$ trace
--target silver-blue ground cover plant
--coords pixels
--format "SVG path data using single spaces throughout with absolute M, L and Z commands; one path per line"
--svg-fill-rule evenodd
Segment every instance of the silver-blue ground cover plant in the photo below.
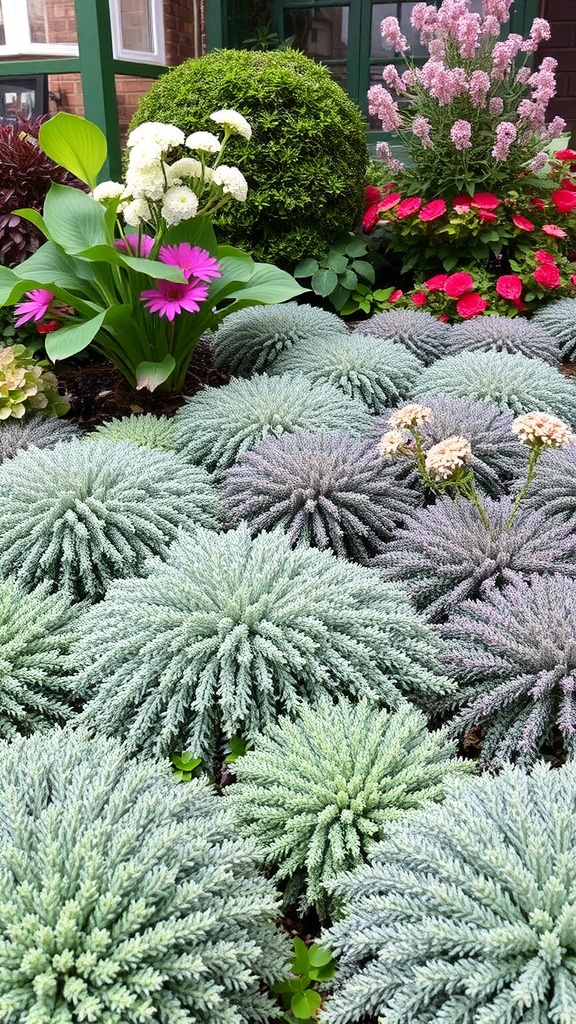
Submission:
M 245 453 L 223 477 L 222 492 L 230 522 L 236 524 L 242 519 L 246 520 L 253 535 L 280 526 L 287 534 L 292 544 L 305 543 L 322 549 L 331 548 L 337 555 L 365 562 L 383 547 L 395 526 L 402 522 L 408 510 L 420 503 L 420 498 L 408 484 L 398 479 L 393 466 L 386 466 L 375 445 L 369 448 L 346 433 L 315 433 L 304 430 L 263 441 L 252 451 Z
M 508 767 L 498 776 L 450 783 L 446 801 L 417 811 L 402 823 L 393 824 L 391 837 L 376 848 L 371 864 L 339 878 L 335 891 L 347 901 L 348 912 L 322 939 L 340 957 L 336 990 L 320 1017 L 321 1024 L 348 1024 L 378 1017 L 386 1024 L 572 1024 L 576 1018 L 576 864 L 573 851 L 576 847 L 576 770 L 572 764 L 553 771 L 540 762 L 530 775 L 521 769 Z
M 464 599 L 486 596 L 492 588 L 517 583 L 531 573 L 561 573 L 573 579 L 576 575 L 576 535 L 569 524 L 549 524 L 542 512 L 520 510 L 509 527 L 512 503 L 507 497 L 496 501 L 486 498 L 483 503 L 489 526 L 483 523 L 475 506 L 465 499 L 444 498 L 433 506 L 410 513 L 404 526 L 397 530 L 395 537 L 373 561 L 384 579 L 402 582 L 418 607 L 430 618 L 453 612 Z
M 0 579 L 0 738 L 9 739 L 20 733 L 27 734 L 66 721 L 74 712 L 73 688 L 70 677 L 71 671 L 69 656 L 70 646 L 75 638 L 78 610 L 63 594 L 49 594 L 47 585 L 43 584 L 29 593 L 13 578 Z
M 492 350 L 511 354 L 518 353 L 531 358 L 538 358 L 555 366 L 560 362 L 560 346 L 555 336 L 537 323 L 518 316 L 514 317 L 485 316 L 457 323 L 452 327 L 448 336 L 447 354 L 451 355 L 465 351 L 483 351 Z
M 13 458 L 20 451 L 31 447 L 42 448 L 53 448 L 58 442 L 68 440 L 80 433 L 79 428 L 74 424 L 58 418 L 49 418 L 39 415 L 19 419 L 11 418 L 0 423 L 0 463 Z
M 50 450 L 28 449 L 0 467 L 0 572 L 14 573 L 27 589 L 44 580 L 73 599 L 99 599 L 112 579 L 143 573 L 147 558 L 164 553 L 180 528 L 187 529 L 198 523 L 217 530 L 220 520 L 220 503 L 207 474 L 170 454 L 127 443 L 109 444 L 103 441 L 89 444 L 75 438 Z
M 506 489 L 514 478 L 526 473 L 527 459 L 526 448 L 510 430 L 514 414 L 508 411 L 501 412 L 495 404 L 466 398 L 448 398 L 419 395 L 414 401 L 432 410 L 432 416 L 421 424 L 418 428 L 423 437 L 426 449 L 453 435 L 463 436 L 469 441 L 472 453 L 471 466 L 476 484 L 490 496 L 497 497 Z M 384 433 L 390 429 L 389 412 L 373 418 L 364 438 L 367 445 L 376 446 Z M 398 473 L 413 487 L 422 488 L 421 477 L 406 459 L 393 460 L 387 457 L 383 463 L 396 467 Z
M 405 310 L 399 309 L 373 315 L 355 327 L 355 331 L 379 337 L 391 342 L 401 343 L 420 360 L 428 365 L 446 354 L 450 328 L 427 312 L 419 310 Z
M 509 759 L 529 763 L 537 757 L 544 744 L 552 742 L 554 728 L 559 731 L 565 748 L 572 758 L 576 752 L 576 582 L 563 576 L 534 576 L 489 594 L 481 601 L 465 601 L 439 631 L 447 642 L 446 665 L 459 687 L 447 703 L 454 714 L 449 723 L 452 732 L 460 735 L 477 725 L 485 727 L 481 760 L 496 763 Z
M 562 358 L 574 361 L 576 354 L 576 298 L 565 298 L 545 305 L 538 309 L 534 317 L 534 322 L 550 333 L 558 341 Z
M 0 745 L 0 1018 L 4 1024 L 150 1024 L 219 1024 L 267 1022 L 277 1011 L 263 987 L 284 975 L 288 943 L 273 927 L 278 902 L 272 884 L 257 873 L 250 843 L 238 837 L 223 801 L 201 779 L 179 786 L 162 764 L 130 761 L 117 740 L 56 731 Z
M 128 442 L 144 447 L 155 448 L 171 452 L 174 448 L 174 431 L 173 420 L 165 416 L 157 416 L 150 414 L 125 416 L 120 419 L 115 418 L 96 427 L 94 431 L 86 434 L 84 439 L 89 441 Z
M 516 354 L 489 351 L 485 352 L 465 352 L 444 358 L 425 369 L 418 380 L 417 389 L 419 394 L 447 397 L 466 397 L 496 403 L 502 411 L 509 409 L 517 415 L 532 411 L 544 411 L 557 416 L 575 426 L 576 422 L 576 383 L 560 375 L 558 370 L 543 361 Z
M 347 328 L 343 320 L 335 314 L 309 305 L 289 302 L 281 304 L 266 306 L 256 306 L 239 310 L 226 318 L 211 339 L 216 366 L 236 375 L 248 375 L 265 371 L 270 367 L 279 355 L 297 342 L 307 339 L 319 340 L 340 333 L 346 333 Z
M 284 718 L 256 741 L 255 748 L 233 764 L 238 783 L 226 789 L 227 802 L 232 805 L 240 833 L 256 840 L 258 857 L 267 865 L 276 867 L 275 880 L 287 880 L 284 900 L 288 903 L 299 896 L 301 910 L 313 905 L 323 919 L 336 909 L 324 886 L 340 872 L 351 868 L 365 859 L 373 843 L 385 837 L 390 823 L 428 800 L 441 800 L 447 778 L 473 769 L 473 763 L 456 759 L 456 746 L 443 731 L 429 732 L 424 714 L 407 703 L 391 713 L 362 698 L 356 705 L 343 698 L 335 704 L 327 697 L 313 704 L 303 706 L 295 721 Z
M 364 405 L 343 395 L 338 389 L 327 383 L 315 383 L 300 374 L 287 374 L 277 377 L 261 374 L 248 379 L 235 379 L 225 386 L 206 388 L 189 399 L 175 415 L 176 449 L 186 459 L 211 471 L 222 471 L 230 467 L 244 451 L 251 449 L 264 438 L 302 429 L 315 430 L 347 430 L 357 434 L 367 427 L 370 417 Z
M 320 339 L 314 337 L 298 342 L 276 360 L 270 370 L 271 374 L 295 373 L 302 374 L 315 383 L 325 382 L 331 384 L 348 397 L 363 402 L 371 412 L 378 412 L 383 408 L 395 405 L 410 395 L 419 380 L 423 364 L 402 345 L 374 336 L 358 333 L 346 333 Z
M 120 581 L 109 588 L 105 600 L 87 611 L 80 624 L 80 639 L 74 650 L 80 690 L 90 699 L 81 720 L 97 731 L 126 738 L 130 750 L 164 753 L 186 749 L 212 759 L 234 733 L 250 740 L 273 725 L 281 713 L 295 714 L 302 700 L 309 700 L 328 692 L 336 695 L 370 693 L 394 708 L 405 698 L 422 702 L 451 688 L 439 665 L 443 642 L 422 622 L 401 588 L 383 583 L 376 572 L 305 546 L 293 549 L 280 529 L 251 539 L 247 526 L 220 535 L 201 528 L 173 544 L 164 563 L 158 562 L 147 578 Z
M 538 460 L 532 483 L 524 500 L 526 507 L 542 510 L 549 521 L 574 523 L 576 514 L 576 446 L 571 445 L 562 449 L 544 451 Z

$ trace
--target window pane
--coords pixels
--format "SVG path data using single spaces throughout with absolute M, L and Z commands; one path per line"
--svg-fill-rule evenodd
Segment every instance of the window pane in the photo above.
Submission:
M 150 53 L 154 52 L 153 26 L 150 0 L 120 0 L 120 15 L 123 50 Z
M 74 0 L 59 0 L 58 4 L 52 4 L 45 0 L 26 0 L 28 15 L 30 38 L 31 44 L 54 44 L 57 48 L 58 44 L 75 44 L 77 41 Z
M 286 37 L 294 37 L 292 44 L 295 49 L 301 50 L 308 56 L 317 60 L 346 59 L 348 50 L 348 24 L 349 6 L 309 9 L 293 9 L 285 11 L 284 31 Z
M 371 49 L 370 54 L 371 58 L 386 57 L 395 57 L 394 48 L 383 39 L 380 32 L 380 25 L 385 17 L 397 17 L 402 31 L 408 42 L 410 48 L 409 53 L 410 58 L 428 56 L 427 48 L 422 45 L 419 40 L 419 32 L 411 26 L 410 19 L 414 2 L 398 2 L 378 3 L 373 5 L 372 10 L 371 39 Z
M 30 41 L 33 43 L 45 43 L 49 41 L 48 23 L 45 0 L 27 0 L 28 15 L 30 31 Z
M 2 4 L 1 0 L 0 1 L 0 45 L 5 45 L 6 41 L 4 23 L 4 18 L 2 8 Z

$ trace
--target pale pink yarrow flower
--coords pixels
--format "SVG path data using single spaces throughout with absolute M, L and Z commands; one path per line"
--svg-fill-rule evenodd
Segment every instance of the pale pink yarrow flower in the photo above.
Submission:
M 413 134 L 420 140 L 421 144 L 424 149 L 433 149 L 434 145 L 430 137 L 431 126 L 429 120 L 422 115 L 417 115 L 414 119 L 411 126 Z
M 537 444 L 545 447 L 562 448 L 576 443 L 576 437 L 566 423 L 559 418 L 544 412 L 534 411 L 516 417 L 511 424 L 511 431 L 522 441 L 530 446 Z
M 384 67 L 382 71 L 382 78 L 384 82 L 390 89 L 394 89 L 397 93 L 405 91 L 402 80 L 395 65 L 391 64 Z
M 438 13 L 436 7 L 422 2 L 417 2 L 413 7 L 410 20 L 412 26 L 420 32 L 420 38 L 422 43 L 426 43 L 434 34 L 438 27 Z
M 405 89 L 409 89 L 413 87 L 418 79 L 417 73 L 415 69 L 407 69 L 402 73 L 401 78 L 402 84 Z
M 438 11 L 438 23 L 440 28 L 445 32 L 455 36 L 457 32 L 460 21 L 469 15 L 469 4 L 468 0 L 444 0 Z
M 523 48 L 524 52 L 534 52 L 542 42 L 549 40 L 551 37 L 551 29 L 548 21 L 541 18 L 535 18 L 532 25 L 529 35 L 529 39 L 525 41 Z
M 504 106 L 504 102 L 502 98 L 495 96 L 497 97 L 492 97 L 489 103 L 489 108 L 490 114 L 494 116 L 498 116 L 502 113 Z
M 478 50 L 480 44 L 481 28 L 481 17 L 477 14 L 470 13 L 459 19 L 455 29 L 455 35 L 460 48 L 461 56 L 466 59 L 474 57 Z
M 499 22 L 503 23 L 508 20 L 510 7 L 513 1 L 514 0 L 483 0 L 482 5 L 483 15 L 497 18 Z
M 403 162 L 393 157 L 391 149 L 388 143 L 383 141 L 376 144 L 376 151 L 378 158 L 386 162 L 391 171 L 397 173 L 404 169 L 404 165 Z
M 138 256 L 148 258 L 155 244 L 155 238 L 143 233 L 140 237 L 136 234 L 129 234 L 114 242 L 115 248 L 120 251 L 132 256 Z
M 49 290 L 39 288 L 25 293 L 26 300 L 19 303 L 15 308 L 15 323 L 16 327 L 20 327 L 25 323 L 31 321 L 40 321 L 47 313 L 54 296 Z
M 484 18 L 483 25 L 483 34 L 486 35 L 499 37 L 500 32 L 500 22 L 494 15 L 488 15 Z
M 150 313 L 156 313 L 160 316 L 165 316 L 170 322 L 183 311 L 194 313 L 200 310 L 200 303 L 206 300 L 208 293 L 208 285 L 193 283 L 182 284 L 165 280 L 157 280 L 155 289 L 141 291 L 140 298 Z
M 469 441 L 462 436 L 455 435 L 447 438 L 430 448 L 425 457 L 425 468 L 429 475 L 439 479 L 448 480 L 459 470 L 472 462 L 472 453 Z
M 368 92 L 369 109 L 369 113 L 378 117 L 382 123 L 383 131 L 395 131 L 401 126 L 402 122 L 398 107 L 391 94 L 379 84 L 378 84 L 371 87 Z
M 546 165 L 548 161 L 548 154 L 542 150 L 541 152 L 537 153 L 529 165 L 529 170 L 533 173 L 537 173 L 543 169 Z
M 547 127 L 544 137 L 546 141 L 550 141 L 562 135 L 566 127 L 566 121 L 561 117 L 556 115 Z
M 472 130 L 470 122 L 460 119 L 453 123 L 450 133 L 450 136 L 455 149 L 460 150 L 471 148 L 471 136 Z
M 515 126 L 511 122 L 503 121 L 497 125 L 495 136 L 495 144 L 492 150 L 492 155 L 496 160 L 503 161 L 507 159 L 511 145 L 515 140 L 517 136 L 517 131 Z
M 484 107 L 491 84 L 489 75 L 484 70 L 476 70 L 470 75 L 469 90 L 472 106 L 476 108 Z
M 378 445 L 378 450 L 383 457 L 392 457 L 399 454 L 400 450 L 409 443 L 409 438 L 405 431 L 401 430 L 390 430 L 382 436 Z
M 515 58 L 520 51 L 523 41 L 523 37 L 512 32 L 507 40 L 498 42 L 494 46 L 492 53 L 492 76 L 495 80 L 499 81 L 503 79 L 511 68 Z
M 402 32 L 397 18 L 391 16 L 383 19 L 380 26 L 382 38 L 389 44 L 393 46 L 396 52 L 403 53 L 409 50 L 409 46 L 406 38 Z
M 531 69 L 525 66 L 518 69 L 516 74 L 515 81 L 520 84 L 527 84 L 531 77 L 532 73 Z
M 409 404 L 392 412 L 389 417 L 389 423 L 391 427 L 399 429 L 410 429 L 419 426 L 424 422 L 429 419 L 432 414 L 432 409 L 420 404 Z
M 197 246 L 192 246 L 188 243 L 181 243 L 173 246 L 162 246 L 159 252 L 159 260 L 168 265 L 179 267 L 188 281 L 193 277 L 198 281 L 209 283 L 212 278 L 222 277 L 220 263 L 206 251 Z
M 532 133 L 540 131 L 544 127 L 545 121 L 546 108 L 542 104 L 525 99 L 518 104 L 518 112 L 519 118 L 528 122 Z

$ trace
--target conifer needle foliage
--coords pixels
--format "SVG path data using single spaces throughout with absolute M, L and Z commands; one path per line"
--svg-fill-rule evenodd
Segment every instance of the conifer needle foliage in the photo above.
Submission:
M 534 322 L 549 333 L 558 341 L 562 358 L 573 361 L 576 356 L 576 298 L 565 298 L 547 304 L 538 309 L 534 317 Z
M 337 555 L 365 562 L 374 553 L 381 550 L 394 528 L 419 501 L 417 494 L 396 477 L 393 467 L 384 465 L 375 444 L 369 448 L 345 432 L 321 434 L 302 430 L 263 441 L 252 451 L 246 452 L 224 476 L 223 495 L 230 519 L 234 524 L 245 518 L 253 534 L 280 526 L 285 530 L 292 544 L 307 543 L 322 549 L 331 548 Z
M 398 587 L 383 584 L 377 573 L 308 547 L 293 549 L 280 529 L 251 539 L 246 525 L 222 535 L 201 529 L 173 544 L 164 563 L 159 562 L 146 578 L 120 581 L 110 587 L 103 602 L 88 610 L 80 625 L 80 639 L 75 651 L 80 689 L 90 698 L 82 720 L 100 732 L 125 737 L 129 748 L 164 753 L 186 749 L 197 755 L 214 757 L 222 740 L 237 734 L 248 740 L 271 727 L 281 713 L 295 714 L 302 699 L 312 699 L 327 692 L 334 694 L 371 693 L 393 708 L 406 697 L 421 701 L 451 688 L 440 669 L 441 641 L 421 622 L 404 593 Z
M 4 1024 L 82 1024 L 147 1024 L 151 1022 L 213 1024 L 266 1022 L 276 1014 L 274 1004 L 263 988 L 284 974 L 288 943 L 275 930 L 276 897 L 271 884 L 257 873 L 250 844 L 238 837 L 224 804 L 201 779 L 179 786 L 162 765 L 129 761 L 116 739 L 57 732 L 0 745 L 0 878 L 0 1018 Z
M 252 448 L 262 439 L 301 429 L 316 430 L 348 430 L 352 433 L 359 433 L 369 425 L 370 415 L 361 402 L 347 397 L 329 383 L 314 383 L 301 374 L 287 374 L 277 377 L 261 374 L 248 379 L 234 379 L 222 387 L 209 387 L 191 397 L 175 416 L 176 449 L 184 458 L 211 471 L 228 469 L 243 452 Z
M 285 893 L 286 903 L 299 896 L 301 909 L 314 905 L 322 918 L 333 908 L 323 883 L 365 859 L 372 844 L 386 836 L 389 823 L 426 801 L 442 799 L 446 778 L 471 769 L 473 763 L 457 760 L 455 746 L 443 731 L 430 733 L 424 715 L 407 703 L 392 713 L 378 708 L 365 699 L 354 705 L 344 698 L 335 704 L 327 697 L 314 704 L 303 706 L 294 722 L 284 718 L 245 755 L 233 764 L 238 781 L 227 790 L 228 802 L 233 806 L 240 833 L 256 839 L 258 856 L 268 865 L 276 867 L 275 879 L 288 881 Z
M 42 448 L 54 448 L 58 442 L 71 439 L 79 434 L 78 427 L 74 424 L 61 419 L 53 418 L 47 418 L 41 415 L 37 415 L 18 420 L 13 418 L 0 422 L 0 463 L 12 458 L 20 451 L 31 447 Z
M 339 957 L 338 985 L 320 1018 L 322 1024 L 348 1024 L 378 1017 L 387 1024 L 433 1024 L 569 1024 L 576 1019 L 576 937 L 574 919 L 576 824 L 576 772 L 573 764 L 554 770 L 540 762 L 529 776 L 523 769 L 507 767 L 500 775 L 450 783 L 446 801 L 417 810 L 412 816 L 391 826 L 391 836 L 375 849 L 371 864 L 339 878 L 335 891 L 347 901 L 347 913 L 322 939 Z
M 421 361 L 428 365 L 446 354 L 450 328 L 429 313 L 421 310 L 408 310 L 398 309 L 376 314 L 357 325 L 355 330 L 360 333 L 379 337 L 387 341 L 402 344 Z
M 85 435 L 85 440 L 96 441 L 105 441 L 113 443 L 122 442 L 130 442 L 139 446 L 170 451 L 174 449 L 174 435 L 173 420 L 165 416 L 156 416 L 152 414 L 143 414 L 126 416 L 119 419 L 115 418 L 96 427 L 94 431 Z
M 576 514 L 576 446 L 571 445 L 561 449 L 544 451 L 537 464 L 533 479 L 525 499 L 526 508 L 541 509 L 548 521 L 574 523 Z
M 538 358 L 555 366 L 560 362 L 560 346 L 554 335 L 535 322 L 521 317 L 511 317 L 488 316 L 460 322 L 453 326 L 449 333 L 448 354 L 452 355 L 463 351 L 483 351 L 492 350 L 511 354 L 518 353 L 531 358 Z
M 185 464 L 175 456 L 126 443 L 112 445 L 102 441 L 88 444 L 78 438 L 49 450 L 28 449 L 0 467 L 0 571 L 13 572 L 27 589 L 44 580 L 73 599 L 99 599 L 112 579 L 140 573 L 151 554 L 163 554 L 180 529 L 199 524 L 218 529 L 220 503 L 205 472 Z

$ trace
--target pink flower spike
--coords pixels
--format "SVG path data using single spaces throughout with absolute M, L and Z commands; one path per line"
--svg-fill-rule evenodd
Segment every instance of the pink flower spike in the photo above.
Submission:
M 166 316 L 171 323 L 175 316 L 183 311 L 194 313 L 200 310 L 200 303 L 206 299 L 208 294 L 208 286 L 204 284 L 182 284 L 165 280 L 157 280 L 155 289 L 146 290 L 140 293 L 140 299 L 145 302 L 146 307 L 150 313 L 156 313 L 160 316 Z
M 34 289 L 26 293 L 27 301 L 20 302 L 15 308 L 15 324 L 18 328 L 28 321 L 41 321 L 47 313 L 54 296 L 49 290 L 41 289 Z
M 172 246 L 162 246 L 159 252 L 159 260 L 165 264 L 178 267 L 189 281 L 193 277 L 208 284 L 212 278 L 222 277 L 220 266 L 216 259 L 205 250 L 197 246 L 192 247 L 189 243 L 182 243 Z
M 148 258 L 154 246 L 155 239 L 147 234 L 143 234 L 139 240 L 138 234 L 125 235 L 123 239 L 116 240 L 114 245 L 117 250 L 131 256 L 139 256 L 144 258 Z

